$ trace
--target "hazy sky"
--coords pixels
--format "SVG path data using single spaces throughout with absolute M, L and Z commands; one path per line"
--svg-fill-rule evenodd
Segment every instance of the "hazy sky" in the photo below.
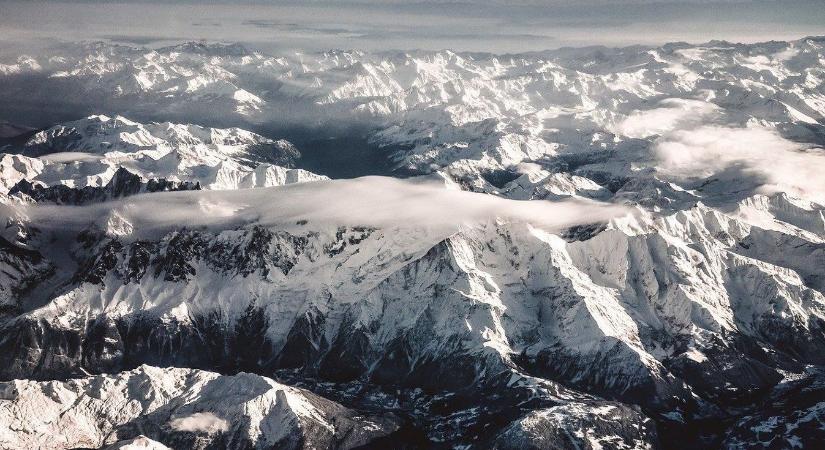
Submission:
M 594 0 L 587 3 L 557 0 L 509 2 L 494 0 L 412 3 L 395 0 L 370 0 L 357 4 L 337 2 L 264 2 L 232 1 L 203 3 L 180 1 L 170 3 L 134 2 L 130 4 L 106 2 L 9 2 L 0 0 L 0 47 L 9 50 L 21 45 L 56 40 L 109 39 L 148 45 L 161 45 L 177 41 L 199 39 L 242 42 L 267 50 L 298 49 L 313 50 L 334 48 L 375 50 L 424 48 L 503 52 L 514 52 L 596 44 L 617 46 L 633 44 L 656 44 L 673 41 L 702 42 L 715 39 L 749 42 L 776 39 L 794 39 L 808 35 L 825 35 L 825 1 L 670 1 Z

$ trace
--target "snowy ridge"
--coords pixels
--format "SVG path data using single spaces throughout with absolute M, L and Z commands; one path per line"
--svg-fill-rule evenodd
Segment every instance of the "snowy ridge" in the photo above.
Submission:
M 143 450 L 141 449 L 150 450 L 166 450 L 170 448 L 158 442 L 141 435 L 135 438 L 123 440 L 106 447 L 106 450 Z
M 655 48 L 642 47 L 566 49 L 537 53 L 502 55 L 449 52 L 368 53 L 356 51 L 267 55 L 235 45 L 193 43 L 153 50 L 101 43 L 63 46 L 55 50 L 63 57 L 29 56 L 7 66 L 9 72 L 44 75 L 43 95 L 64 87 L 60 83 L 77 83 L 78 104 L 101 97 L 116 103 L 122 113 L 150 108 L 160 115 L 207 115 L 216 110 L 251 124 L 272 122 L 287 126 L 311 126 L 363 120 L 376 124 L 369 138 L 392 153 L 397 167 L 417 172 L 441 171 L 484 187 L 483 172 L 509 170 L 520 163 L 585 152 L 622 151 L 648 142 L 676 127 L 700 120 L 735 129 L 760 127 L 778 131 L 784 137 L 822 144 L 822 122 L 825 115 L 825 93 L 823 89 L 823 39 L 814 37 L 793 41 L 743 45 L 716 41 L 702 45 L 670 44 Z M 17 92 L 14 76 L 7 78 L 10 94 Z
M 120 168 L 139 176 L 143 181 L 156 180 L 196 183 L 203 189 L 229 189 L 274 186 L 326 178 L 300 169 L 289 169 L 300 154 L 289 142 L 282 140 L 275 141 L 253 133 L 235 128 L 219 129 L 168 123 L 141 124 L 121 117 L 92 116 L 85 119 L 56 126 L 37 132 L 20 147 L 10 145 L 4 150 L 20 154 L 3 154 L 0 163 L 5 188 L 10 189 L 22 179 L 47 187 L 61 185 L 71 188 L 105 187 Z
M 333 445 L 337 448 L 352 448 L 395 431 L 397 425 L 391 418 L 372 418 L 359 416 L 350 410 L 303 390 L 282 385 L 267 378 L 245 373 L 230 376 L 190 369 L 163 369 L 141 365 L 137 369 L 112 376 L 99 376 L 63 382 L 40 382 L 20 380 L 0 384 L 0 416 L 8 427 L 0 431 L 0 445 L 4 448 L 97 448 L 101 447 L 127 449 L 168 447 L 138 435 L 143 432 L 165 442 L 173 448 L 211 448 L 219 442 L 223 448 L 319 448 Z M 127 439 L 131 442 L 115 442 Z
M 776 234 L 702 205 L 661 218 L 643 214 L 617 219 L 584 235 L 570 230 L 566 239 L 520 223 L 492 223 L 441 237 L 406 229 L 309 229 L 299 234 L 257 227 L 218 232 L 180 231 L 152 241 L 83 236 L 74 251 L 78 269 L 50 301 L 6 324 L 4 377 L 51 376 L 88 370 L 119 370 L 151 354 L 167 363 L 253 368 L 266 371 L 299 367 L 304 374 L 343 381 L 367 378 L 375 384 L 398 383 L 461 391 L 478 385 L 494 388 L 513 378 L 536 390 L 534 376 L 571 384 L 581 390 L 642 405 L 655 418 L 678 414 L 684 421 L 723 416 L 726 403 L 775 384 L 785 376 L 764 361 L 799 372 L 801 364 L 820 364 L 825 300 L 813 265 L 798 262 L 818 258 L 821 239 L 803 230 L 793 241 L 777 242 Z M 52 342 L 53 336 L 85 329 L 91 317 L 93 330 L 79 336 L 82 346 L 65 353 Z M 40 337 L 23 349 L 14 346 L 34 329 Z M 766 349 L 742 354 L 735 348 L 756 343 Z M 148 340 L 135 333 L 144 326 L 158 330 Z M 558 388 L 541 388 L 548 400 L 556 397 Z M 260 354 L 241 350 L 251 338 Z M 778 357 L 793 348 L 794 364 Z M 229 347 L 210 347 L 212 338 Z M 795 211 L 810 218 L 819 211 Z M 460 373 L 453 364 L 464 360 Z M 204 341 L 196 335 L 215 336 Z
M 639 419 L 633 416 L 639 413 L 622 405 L 604 404 L 600 405 L 572 404 L 560 406 L 534 412 L 522 418 L 505 429 L 495 442 L 494 449 L 535 449 L 553 447 L 575 447 L 583 444 L 588 448 L 611 448 L 650 449 L 655 445 L 656 439 L 649 420 Z M 635 436 L 626 432 L 627 426 L 634 427 Z

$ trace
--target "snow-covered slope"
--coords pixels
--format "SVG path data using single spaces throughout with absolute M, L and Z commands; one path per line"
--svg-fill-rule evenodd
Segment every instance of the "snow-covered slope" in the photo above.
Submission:
M 274 186 L 326 178 L 300 169 L 291 168 L 300 154 L 288 141 L 277 141 L 237 128 L 219 129 L 169 123 L 140 124 L 121 117 L 93 116 L 84 119 L 55 126 L 36 133 L 20 145 L 8 144 L 0 162 L 3 173 L 3 187 L 8 191 L 23 179 L 42 187 L 62 186 L 77 189 L 106 187 L 120 169 L 137 176 L 136 181 L 145 183 L 151 180 L 170 182 L 175 186 L 156 187 L 156 190 L 175 190 L 195 187 L 205 189 L 229 189 Z
M 592 449 L 615 448 L 650 449 L 656 445 L 655 431 L 651 421 L 640 417 L 638 412 L 622 404 L 591 404 L 571 403 L 571 404 L 535 411 L 516 421 L 505 429 L 496 439 L 492 448 L 499 449 L 523 449 L 536 450 L 552 448 L 575 448 Z
M 166 450 L 170 448 L 158 442 L 141 435 L 135 438 L 123 440 L 106 447 L 106 450 Z
M 120 371 L 144 362 L 269 373 L 295 369 L 297 375 L 336 381 L 420 387 L 433 391 L 509 390 L 513 397 L 497 408 L 520 411 L 518 399 L 527 395 L 548 403 L 596 395 L 641 405 L 654 419 L 674 424 L 727 419 L 741 413 L 729 405 L 750 402 L 756 392 L 768 392 L 791 371 L 802 376 L 805 364 L 822 364 L 824 301 L 818 270 L 824 229 L 805 230 L 777 219 L 771 229 L 750 224 L 741 215 L 758 207 L 768 216 L 772 205 L 784 205 L 777 196 L 726 214 L 701 205 L 661 217 L 641 210 L 595 227 L 572 227 L 554 235 L 519 221 L 498 221 L 436 234 L 414 226 L 332 228 L 315 218 L 302 225 L 240 225 L 236 228 L 163 232 L 141 233 L 139 227 L 151 225 L 122 216 L 105 231 L 96 225 L 77 233 L 79 223 L 50 208 L 67 225 L 54 228 L 37 215 L 38 205 L 23 208 L 32 219 L 25 244 L 51 263 L 73 270 L 41 278 L 42 286 L 18 297 L 20 314 L 6 323 L 0 343 L 3 378 L 79 376 L 86 371 Z M 800 224 L 815 224 L 821 210 L 796 208 L 785 202 L 783 212 Z M 160 209 L 168 194 L 150 194 Z M 63 249 L 50 246 L 55 241 L 77 243 Z M 472 440 L 472 436 L 456 434 L 450 440 Z M 480 407 L 485 401 L 476 397 L 469 406 Z M 68 251 L 72 263 L 58 261 Z M 574 387 L 572 394 L 555 382 Z
M 148 366 L 111 376 L 98 376 L 66 381 L 39 382 L 24 380 L 0 383 L 0 416 L 4 425 L 0 430 L 0 448 L 44 448 L 57 449 L 90 448 L 134 449 L 189 448 L 263 449 L 274 448 L 306 449 L 325 448 L 354 448 L 394 432 L 398 427 L 397 421 L 389 417 L 367 417 L 304 390 L 285 386 L 265 377 L 242 373 L 230 376 L 190 369 L 164 369 Z

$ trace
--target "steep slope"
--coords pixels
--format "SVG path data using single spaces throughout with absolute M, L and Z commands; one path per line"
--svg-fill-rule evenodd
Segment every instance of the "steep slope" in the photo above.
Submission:
M 13 381 L 0 384 L 0 416 L 4 425 L 0 430 L 0 448 L 98 448 L 112 444 L 110 448 L 166 448 L 160 442 L 172 448 L 213 448 L 242 449 L 283 448 L 296 449 L 325 448 L 347 449 L 356 447 L 392 433 L 399 425 L 390 417 L 367 417 L 303 390 L 285 386 L 267 378 L 243 373 L 231 376 L 189 369 L 163 369 L 141 366 L 134 370 L 111 376 L 97 376 L 62 382 Z M 143 437 L 141 433 L 150 436 L 155 442 Z
M 509 426 L 497 437 L 492 448 L 499 449 L 527 449 L 534 450 L 553 448 L 579 448 L 588 450 L 629 448 L 636 449 L 653 449 L 657 442 L 652 424 L 649 420 L 638 417 L 638 412 L 619 404 L 604 404 L 592 405 L 576 403 L 532 412 Z
M 123 440 L 109 446 L 104 449 L 109 450 L 139 450 L 143 449 L 148 450 L 166 450 L 170 448 L 158 442 L 141 435 L 135 438 Z
M 118 175 L 126 175 L 131 185 L 144 184 L 133 193 L 197 188 L 210 189 L 229 189 L 274 186 L 326 178 L 298 169 L 291 169 L 300 153 L 287 141 L 274 141 L 241 129 L 219 129 L 168 123 L 140 124 L 121 117 L 92 116 L 84 119 L 55 126 L 38 132 L 21 145 L 8 144 L 4 151 L 18 153 L 4 155 L 0 165 L 4 173 L 3 181 L 6 188 L 38 197 L 57 199 L 71 194 L 83 198 L 97 197 L 110 198 L 119 196 L 106 191 L 122 189 Z M 27 183 L 15 189 L 16 184 L 24 179 Z M 65 203 L 78 203 L 78 200 L 66 199 Z
M 586 231 L 573 228 L 557 236 L 520 222 L 495 222 L 438 234 L 424 228 L 328 228 L 314 221 L 288 229 L 250 224 L 222 230 L 180 230 L 149 237 L 134 222 L 124 235 L 92 227 L 62 241 L 77 243 L 70 250 L 77 269 L 62 285 L 42 279 L 55 289 L 43 306 L 21 299 L 31 307 L 5 324 L 0 343 L 3 378 L 61 378 L 91 372 L 120 372 L 143 363 L 277 374 L 287 371 L 292 378 L 422 389 L 431 394 L 448 391 L 464 398 L 449 413 L 486 406 L 515 419 L 527 399 L 552 405 L 569 399 L 603 397 L 642 406 L 645 414 L 684 438 L 697 420 L 733 421 L 790 373 L 802 374 L 806 364 L 822 365 L 824 297 L 815 278 L 806 278 L 775 255 L 794 251 L 793 262 L 817 257 L 825 230 L 804 231 L 784 222 L 781 242 L 771 238 L 773 231 L 750 224 L 736 210 L 726 214 L 702 205 L 661 217 L 641 211 Z M 469 428 L 448 438 L 451 443 L 494 438 Z M 801 223 L 815 223 L 819 210 L 785 209 Z M 52 242 L 48 226 L 32 244 L 49 258 L 57 253 L 37 243 Z M 468 393 L 480 390 L 511 397 L 491 404 Z M 416 423 L 433 437 L 439 430 L 424 420 Z M 631 414 L 628 420 L 643 421 L 645 416 Z M 475 422 L 491 420 L 473 412 Z M 153 194 L 159 203 L 170 194 Z

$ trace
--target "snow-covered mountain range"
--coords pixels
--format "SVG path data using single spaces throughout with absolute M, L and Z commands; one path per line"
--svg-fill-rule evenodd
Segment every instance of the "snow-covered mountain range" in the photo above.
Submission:
M 291 168 L 300 154 L 289 142 L 282 140 L 275 141 L 238 128 L 218 129 L 169 123 L 140 124 L 122 117 L 92 116 L 87 118 L 59 125 L 34 133 L 20 145 L 8 144 L 8 150 L 16 153 L 3 155 L 0 166 L 3 173 L 2 188 L 9 192 L 21 179 L 43 188 L 103 188 L 110 184 L 118 172 L 125 170 L 137 180 L 164 180 L 171 183 L 185 183 L 192 189 L 230 189 L 275 186 L 323 178 L 303 170 Z
M 140 432 L 162 437 L 169 447 L 178 448 L 354 448 L 378 437 L 387 436 L 398 429 L 398 420 L 390 417 L 371 417 L 362 415 L 304 390 L 285 386 L 265 377 L 244 373 L 228 376 L 191 369 L 164 369 L 148 366 L 142 366 L 114 376 L 99 376 L 61 382 L 38 383 L 34 381 L 20 380 L 2 384 L 3 405 L 0 410 L 5 426 L 0 437 L 0 444 L 7 448 L 98 448 L 111 444 L 113 448 L 123 448 L 121 436 L 131 436 L 131 440 L 140 439 Z
M 337 52 L 268 56 L 237 45 L 188 44 L 157 50 L 100 43 L 63 45 L 53 55 L 24 56 L 0 67 L 0 82 L 10 103 L 40 102 L 79 110 L 103 104 L 105 112 L 2 138 L 0 263 L 0 380 L 0 447 L 179 448 L 398 448 L 815 448 L 825 441 L 820 411 L 825 407 L 825 183 L 825 39 L 809 38 L 791 42 L 571 49 L 516 55 L 460 54 L 447 51 L 398 53 Z M 307 133 L 334 134 L 352 124 L 397 176 L 334 180 L 299 168 L 317 148 L 288 143 L 276 133 L 298 125 Z M 71 88 L 58 100 L 45 98 L 56 90 Z

